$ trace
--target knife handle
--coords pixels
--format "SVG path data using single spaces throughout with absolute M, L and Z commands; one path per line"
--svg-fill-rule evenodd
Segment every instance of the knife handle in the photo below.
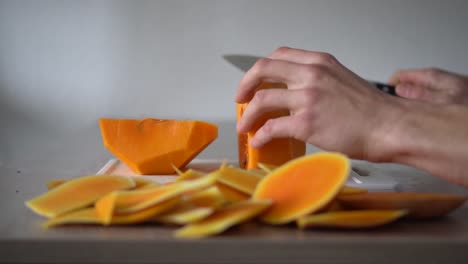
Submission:
M 373 81 L 369 81 L 369 83 L 370 83 L 378 89 L 386 93 L 395 96 L 399 96 L 396 94 L 396 90 L 395 86 L 383 83 Z

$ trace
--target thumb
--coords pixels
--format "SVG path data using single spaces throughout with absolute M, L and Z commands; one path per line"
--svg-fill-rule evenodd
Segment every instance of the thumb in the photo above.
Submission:
M 409 99 L 420 100 L 432 102 L 434 100 L 435 96 L 435 91 L 431 89 L 426 86 L 415 85 L 408 83 L 403 83 L 396 86 L 396 93 L 400 96 Z

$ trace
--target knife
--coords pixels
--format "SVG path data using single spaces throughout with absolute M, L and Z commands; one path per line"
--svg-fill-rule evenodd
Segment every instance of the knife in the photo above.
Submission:
M 262 57 L 252 55 L 238 54 L 227 54 L 222 57 L 228 62 L 237 68 L 244 72 L 246 72 L 255 64 L 257 60 L 261 59 Z M 397 96 L 395 88 L 395 86 L 384 83 L 368 80 L 367 79 L 368 82 L 381 91 L 394 96 Z

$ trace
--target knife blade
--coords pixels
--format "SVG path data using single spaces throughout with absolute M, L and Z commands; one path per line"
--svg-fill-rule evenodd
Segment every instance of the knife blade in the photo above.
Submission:
M 241 54 L 226 54 L 222 56 L 225 60 L 238 69 L 246 73 L 258 60 L 263 57 L 253 55 Z M 369 80 L 367 80 L 368 82 L 381 91 L 394 96 L 397 96 L 395 86 L 380 82 Z

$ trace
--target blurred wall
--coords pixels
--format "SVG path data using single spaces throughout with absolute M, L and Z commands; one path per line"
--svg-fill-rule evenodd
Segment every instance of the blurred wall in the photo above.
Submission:
M 366 78 L 385 81 L 393 71 L 399 68 L 436 66 L 459 72 L 468 72 L 468 1 L 376 1 L 372 0 L 260 1 L 29 1 L 0 0 L 0 7 L 0 155 L 0 162 L 14 166 L 45 160 L 52 156 L 61 157 L 65 167 L 71 164 L 79 165 L 83 161 L 69 160 L 75 155 L 90 162 L 108 153 L 102 149 L 96 120 L 100 117 L 148 117 L 201 119 L 219 123 L 221 128 L 220 140 L 203 153 L 204 157 L 219 158 L 236 158 L 235 117 L 233 97 L 242 73 L 222 60 L 221 56 L 226 53 L 241 53 L 266 55 L 280 45 L 331 52 L 350 68 Z

